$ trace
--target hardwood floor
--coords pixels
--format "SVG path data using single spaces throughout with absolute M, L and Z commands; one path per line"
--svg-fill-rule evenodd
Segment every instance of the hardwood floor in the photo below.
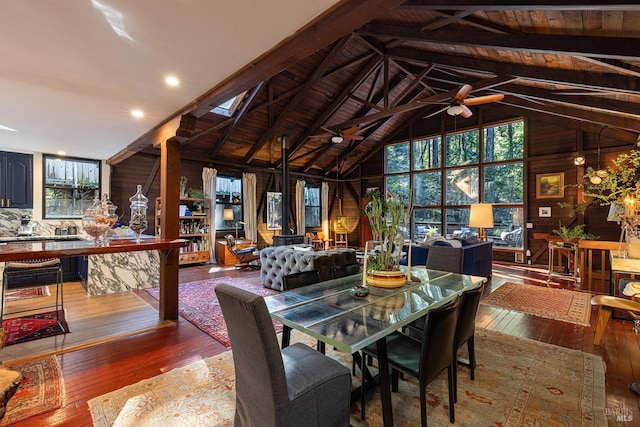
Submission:
M 167 371 L 222 352 L 226 348 L 185 320 L 179 319 L 174 325 L 152 330 L 112 341 L 67 352 L 59 356 L 66 384 L 66 403 L 63 408 L 28 420 L 21 426 L 92 426 L 87 400 Z M 610 322 L 603 344 L 599 346 L 593 346 L 596 311 L 592 310 L 591 326 L 585 327 L 492 307 L 481 304 L 476 326 L 603 356 L 606 367 L 606 408 L 610 426 L 634 426 L 640 423 L 639 398 L 628 389 L 628 383 L 636 379 L 640 380 L 640 338 L 631 331 L 632 323 L 618 320 Z M 486 286 L 485 296 L 507 281 L 522 283 L 546 285 L 546 277 L 544 268 L 531 268 L 495 264 L 493 276 Z M 222 276 L 236 277 L 259 284 L 259 272 L 198 266 L 180 269 L 180 283 Z M 76 316 L 76 322 L 82 322 L 83 312 L 90 313 L 89 302 L 70 298 L 66 304 L 69 317 Z M 103 326 L 116 334 L 123 325 L 106 323 L 108 319 L 102 319 Z M 157 302 L 143 291 L 135 298 L 141 298 L 151 305 L 157 306 Z M 631 415 L 630 422 L 616 422 L 616 413 Z M 573 288 L 572 284 L 552 282 L 552 286 Z

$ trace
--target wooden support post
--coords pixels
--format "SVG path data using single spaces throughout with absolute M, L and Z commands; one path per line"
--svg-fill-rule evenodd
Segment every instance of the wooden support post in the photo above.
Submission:
M 170 139 L 161 144 L 161 183 L 160 194 L 162 202 L 161 209 L 161 219 L 160 232 L 163 239 L 177 239 L 179 235 L 179 190 L 180 168 L 180 142 Z M 169 250 L 160 252 L 160 281 L 159 312 L 161 320 L 174 320 L 178 318 L 178 308 L 179 254 L 177 250 Z

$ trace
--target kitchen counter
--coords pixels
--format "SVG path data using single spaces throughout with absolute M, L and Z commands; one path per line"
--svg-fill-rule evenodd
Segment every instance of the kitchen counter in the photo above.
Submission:
M 22 242 L 35 241 L 65 241 L 84 240 L 81 235 L 48 235 L 44 236 L 36 235 L 30 235 L 26 236 L 6 236 L 0 237 L 0 243 Z
M 69 240 L 69 236 L 49 236 L 55 239 L 42 240 L 40 235 L 40 239 L 35 240 L 17 241 L 0 243 L 0 278 L 4 267 L 4 262 L 44 258 L 59 258 L 79 256 L 89 256 L 88 283 L 94 282 L 91 286 L 95 294 L 111 292 L 114 284 L 123 287 L 123 281 L 129 281 L 133 278 L 144 283 L 146 288 L 152 281 L 152 277 L 157 277 L 157 285 L 161 289 L 160 314 L 161 320 L 172 320 L 177 318 L 177 276 L 178 250 L 186 244 L 186 240 L 166 240 L 154 238 L 141 239 L 141 243 L 136 243 L 134 239 L 116 239 L 103 246 L 96 246 L 92 240 Z M 136 284 L 124 283 L 127 290 L 136 288 Z M 167 255 L 174 251 L 175 260 Z M 168 270 L 172 271 L 171 277 L 165 277 Z M 168 267 L 167 261 L 176 263 Z M 88 293 L 92 294 L 88 286 Z

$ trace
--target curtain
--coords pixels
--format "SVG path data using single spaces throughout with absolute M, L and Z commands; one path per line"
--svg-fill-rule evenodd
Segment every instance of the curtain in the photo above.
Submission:
M 305 188 L 306 182 L 303 180 L 297 180 L 296 187 L 296 221 L 297 235 L 305 235 Z
M 203 168 L 202 172 L 203 188 L 204 192 L 211 201 L 210 212 L 210 222 L 208 234 L 210 247 L 210 263 L 215 264 L 216 260 L 215 252 L 216 244 L 215 236 L 216 236 L 215 222 L 216 206 L 216 184 L 217 170 L 212 168 Z
M 326 237 L 329 238 L 329 211 L 328 213 L 329 205 L 329 183 L 323 182 L 321 186 L 321 210 L 322 230 Z
M 256 175 L 253 173 L 243 173 L 242 177 L 243 195 L 243 216 L 245 224 L 245 238 L 257 243 L 257 194 Z

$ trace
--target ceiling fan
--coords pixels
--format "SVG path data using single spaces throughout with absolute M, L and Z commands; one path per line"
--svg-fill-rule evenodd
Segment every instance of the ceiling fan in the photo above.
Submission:
M 331 136 L 331 142 L 335 144 L 341 143 L 345 140 L 363 140 L 364 138 L 363 136 L 354 134 L 360 131 L 360 127 L 354 127 L 343 130 L 339 130 L 335 131 L 326 127 L 322 126 L 320 127 Z
M 504 94 L 496 94 L 476 97 L 467 99 L 467 97 L 473 88 L 470 84 L 464 84 L 452 99 L 447 105 L 447 107 L 437 112 L 425 117 L 429 117 L 438 113 L 446 110 L 447 113 L 452 116 L 457 116 L 459 115 L 465 118 L 471 117 L 473 113 L 467 106 L 472 106 L 500 101 L 504 98 Z

